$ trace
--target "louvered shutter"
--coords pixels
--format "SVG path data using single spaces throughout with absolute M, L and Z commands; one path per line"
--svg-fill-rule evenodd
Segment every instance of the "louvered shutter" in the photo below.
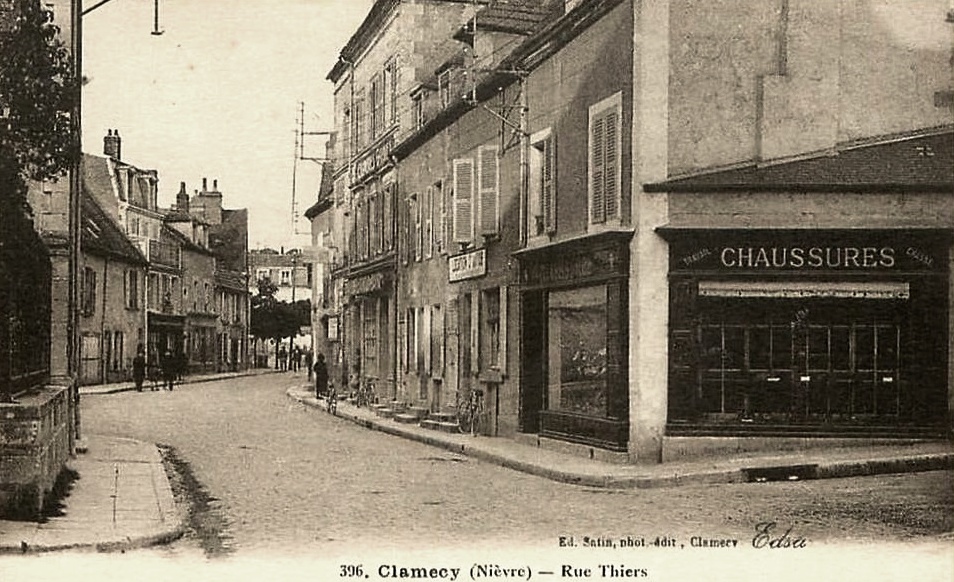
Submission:
M 492 235 L 497 233 L 499 189 L 499 167 L 496 146 L 485 146 L 478 149 L 479 179 L 479 233 L 483 235 Z
M 618 145 L 619 115 L 615 110 L 605 116 L 604 179 L 605 217 L 609 219 L 619 218 L 619 164 Z
M 605 117 L 598 117 L 592 121 L 590 139 L 591 173 L 590 178 L 591 184 L 590 219 L 591 223 L 601 223 L 605 221 L 605 187 L 604 176 L 605 170 L 604 166 L 605 130 Z
M 551 135 L 543 141 L 541 176 L 541 199 L 543 215 L 544 228 L 547 233 L 556 233 L 555 198 L 555 155 L 554 142 Z
M 454 163 L 453 193 L 454 203 L 453 229 L 455 242 L 464 243 L 470 242 L 473 238 L 473 210 L 474 178 L 474 165 L 472 159 L 456 159 Z
M 424 214 L 424 256 L 428 258 L 432 257 L 434 240 L 433 233 L 433 222 L 434 186 L 433 185 L 426 187 L 424 203 L 422 210 Z

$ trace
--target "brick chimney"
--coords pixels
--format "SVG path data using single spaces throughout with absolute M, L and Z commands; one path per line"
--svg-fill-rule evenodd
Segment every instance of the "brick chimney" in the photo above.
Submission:
M 117 161 L 121 160 L 121 140 L 118 129 L 107 130 L 107 134 L 104 138 L 104 145 L 103 154 Z
M 180 182 L 180 190 L 177 194 L 176 199 L 177 209 L 182 212 L 189 213 L 190 205 L 189 200 L 189 196 L 186 190 L 185 182 Z

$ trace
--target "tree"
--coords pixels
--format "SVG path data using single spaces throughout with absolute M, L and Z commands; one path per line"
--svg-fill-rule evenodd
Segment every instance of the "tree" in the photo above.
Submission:
M 276 359 L 277 365 L 279 344 L 283 338 L 296 336 L 301 325 L 300 309 L 285 301 L 280 301 L 275 298 L 278 288 L 269 278 L 264 278 L 258 282 L 257 294 L 251 298 L 250 333 L 255 337 L 261 339 L 271 339 L 275 341 Z
M 0 9 L 0 89 L 0 200 L 7 209 L 16 206 L 26 208 L 27 180 L 54 180 L 65 175 L 80 156 L 72 136 L 74 126 L 71 114 L 77 102 L 78 94 L 70 53 L 59 37 L 59 28 L 51 23 L 49 13 L 42 9 L 39 2 L 18 0 Z

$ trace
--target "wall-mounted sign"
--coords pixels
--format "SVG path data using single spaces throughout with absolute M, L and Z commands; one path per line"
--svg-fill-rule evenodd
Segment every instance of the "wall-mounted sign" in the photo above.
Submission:
M 383 290 L 387 283 L 387 278 L 383 272 L 376 272 L 349 279 L 344 282 L 344 291 L 346 295 L 351 296 L 372 294 Z
M 689 233 L 673 233 L 670 245 L 671 270 L 766 271 L 860 271 L 866 272 L 905 271 L 934 271 L 947 259 L 942 240 L 901 232 L 860 231 L 856 233 L 824 231 L 779 231 L 772 232 L 741 232 L 717 233 L 710 231 L 696 231 Z
M 480 247 L 480 249 L 449 257 L 448 261 L 449 281 L 454 282 L 483 276 L 487 273 L 486 256 L 486 249 Z

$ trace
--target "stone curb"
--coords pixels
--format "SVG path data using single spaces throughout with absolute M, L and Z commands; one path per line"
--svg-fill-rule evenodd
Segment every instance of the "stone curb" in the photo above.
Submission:
M 176 520 L 176 524 L 161 531 L 148 534 L 96 541 L 42 545 L 26 545 L 25 547 L 17 545 L 0 545 L 0 555 L 21 554 L 36 554 L 76 550 L 95 551 L 101 553 L 122 552 L 170 543 L 182 537 L 186 530 L 185 521 L 180 514 Z
M 501 454 L 483 449 L 479 446 L 470 446 L 440 438 L 439 433 L 432 436 L 402 429 L 401 425 L 387 424 L 376 420 L 363 418 L 339 409 L 335 415 L 369 429 L 412 440 L 515 470 L 560 482 L 589 487 L 616 489 L 634 489 L 668 487 L 696 484 L 718 484 L 743 483 L 751 481 L 748 474 L 764 467 L 758 465 L 663 476 L 626 476 L 582 474 L 546 467 L 530 462 L 511 458 Z M 814 465 L 812 473 L 807 479 L 824 479 L 954 469 L 954 453 L 936 453 L 884 459 L 831 461 Z M 305 405 L 318 408 L 325 408 L 317 401 L 308 401 L 294 387 L 285 392 L 290 397 Z
M 238 378 L 271 374 L 281 372 L 278 370 L 268 370 L 270 371 L 247 372 L 224 373 L 220 376 L 210 377 L 199 377 L 187 378 L 176 384 L 178 385 L 195 384 Z M 135 390 L 135 384 L 131 382 L 126 383 L 120 383 L 116 386 L 112 388 L 97 388 L 103 385 L 80 386 L 80 396 L 91 396 L 113 394 Z M 143 392 L 151 391 L 144 388 Z M 83 391 L 87 387 L 90 391 Z

